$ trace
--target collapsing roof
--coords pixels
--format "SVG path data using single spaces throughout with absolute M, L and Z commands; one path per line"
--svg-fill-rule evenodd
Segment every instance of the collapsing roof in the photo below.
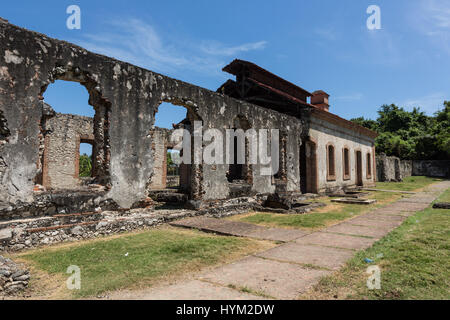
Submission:
M 301 117 L 302 109 L 308 111 L 310 115 L 318 117 L 332 122 L 336 124 L 358 132 L 372 138 L 376 137 L 377 133 L 329 112 L 329 94 L 321 90 L 317 90 L 312 93 L 274 74 L 251 62 L 237 59 L 236 59 L 222 69 L 222 70 L 236 76 L 236 81 L 230 80 L 226 81 L 217 91 L 235 98 L 242 100 L 297 117 Z M 311 97 L 311 102 L 306 101 L 308 97 Z
M 249 78 L 273 88 L 273 89 L 277 89 L 293 97 L 301 100 L 306 102 L 305 98 L 312 95 L 311 93 L 300 87 L 295 85 L 288 81 L 266 70 L 251 62 L 235 59 L 228 65 L 221 70 L 237 76 L 245 74 L 247 78 Z

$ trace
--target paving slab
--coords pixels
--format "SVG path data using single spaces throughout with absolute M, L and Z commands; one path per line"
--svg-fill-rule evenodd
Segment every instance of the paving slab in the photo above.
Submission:
M 368 218 L 364 216 L 361 216 L 347 221 L 349 224 L 361 226 L 375 227 L 382 228 L 386 227 L 387 228 L 395 228 L 401 225 L 403 222 L 402 220 L 392 221 L 377 219 L 379 220 L 375 219 Z
M 426 195 L 428 196 L 416 196 L 409 198 L 404 198 L 397 201 L 397 203 L 401 203 L 405 202 L 410 203 L 418 203 L 429 204 L 437 197 L 430 195 Z
M 293 229 L 269 228 L 248 223 L 205 217 L 194 217 L 184 219 L 171 223 L 171 225 L 180 227 L 193 228 L 208 232 L 213 232 L 221 234 L 228 235 L 261 239 L 285 242 L 291 241 L 304 236 L 310 233 L 305 231 Z
M 312 265 L 324 268 L 335 270 L 339 269 L 344 263 L 354 255 L 354 251 L 345 249 L 333 248 L 328 247 L 295 243 L 287 243 L 257 254 L 257 256 L 289 262 Z
M 391 231 L 392 228 L 379 228 L 364 226 L 357 226 L 346 222 L 330 227 L 322 231 L 325 231 L 323 232 L 337 233 L 351 235 L 370 237 L 377 239 L 379 239 L 384 236 Z
M 381 214 L 386 215 L 393 215 L 407 217 L 416 212 L 417 211 L 408 210 L 406 207 L 406 210 L 403 206 L 404 211 L 400 208 L 383 208 L 377 209 L 369 213 Z
M 375 203 L 376 203 L 376 199 L 363 199 L 345 198 L 340 198 L 336 199 L 332 199 L 331 202 L 332 202 L 351 204 L 369 205 Z
M 139 291 L 119 291 L 112 294 L 107 298 L 115 300 L 117 299 L 126 300 L 260 300 L 265 298 L 260 296 L 254 295 L 218 285 L 198 280 L 192 280 L 186 282 L 147 289 Z
M 365 249 L 371 246 L 377 239 L 372 238 L 368 238 L 346 235 L 337 234 L 322 232 L 317 232 L 298 239 L 294 242 L 301 244 L 308 244 L 325 246 L 342 248 L 346 249 L 359 250 Z
M 239 261 L 219 267 L 213 270 L 200 275 L 199 279 L 227 286 L 232 285 L 238 288 L 245 287 L 268 296 L 280 299 L 294 299 L 299 295 L 307 290 L 319 280 L 323 276 L 330 274 L 330 272 L 323 270 L 307 269 L 295 264 L 276 261 L 254 257 L 248 257 Z
M 401 222 L 405 221 L 408 217 L 405 215 L 395 215 L 391 214 L 373 213 L 367 213 L 369 214 L 365 214 L 363 217 L 367 219 L 377 220 L 390 221 L 396 221 Z
M 398 201 L 400 202 L 395 203 L 395 208 L 401 211 L 418 211 L 422 210 L 426 208 L 430 205 L 430 203 L 426 203 L 410 202 L 404 202 Z

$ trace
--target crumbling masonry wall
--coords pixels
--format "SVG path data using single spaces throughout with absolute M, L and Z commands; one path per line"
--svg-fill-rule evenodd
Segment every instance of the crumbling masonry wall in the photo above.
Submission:
M 166 188 L 167 184 L 167 149 L 171 146 L 170 142 L 170 138 L 171 130 L 156 127 L 152 132 L 152 145 L 151 147 L 154 153 L 154 157 L 153 174 L 151 178 L 151 182 L 149 188 L 153 190 L 158 189 L 162 189 Z
M 45 121 L 44 133 L 45 131 L 44 145 L 42 183 L 47 189 L 75 189 L 80 186 L 81 182 L 79 178 L 79 167 L 80 143 L 94 143 L 93 118 L 74 115 L 58 113 L 54 116 Z
M 384 154 L 377 155 L 377 181 L 383 182 L 384 181 L 402 181 L 405 177 L 412 176 L 423 176 L 447 178 L 450 177 L 450 161 L 442 160 L 401 160 L 400 158 L 392 156 L 389 157 Z
M 151 130 L 154 123 L 154 115 L 162 101 L 185 107 L 203 122 L 204 129 L 211 128 L 225 129 L 233 126 L 232 119 L 239 115 L 248 119 L 252 128 L 284 128 L 288 129 L 287 142 L 287 157 L 292 164 L 287 169 L 287 187 L 289 191 L 299 191 L 299 158 L 300 138 L 303 128 L 299 119 L 247 103 L 104 56 L 89 52 L 78 46 L 17 27 L 0 19 L 0 108 L 9 130 L 7 139 L 1 139 L 2 176 L 0 186 L 0 202 L 12 203 L 33 201 L 33 189 L 36 177 L 39 172 L 41 121 L 44 113 L 41 101 L 46 87 L 55 80 L 75 81 L 81 83 L 89 92 L 91 104 L 96 112 L 94 119 L 94 137 L 96 142 L 95 173 L 108 187 L 105 197 L 114 200 L 119 206 L 127 208 L 146 198 L 148 184 L 153 173 L 155 155 L 151 148 L 152 142 Z M 226 176 L 227 165 L 193 165 L 191 178 L 193 182 L 190 197 L 194 199 L 226 199 L 229 192 Z M 252 191 L 260 193 L 272 193 L 275 189 L 271 177 L 260 175 L 260 167 L 254 164 Z
M 400 164 L 401 160 L 397 157 L 390 156 L 389 158 L 386 154 L 381 154 L 376 156 L 377 172 L 377 181 L 384 182 L 397 182 L 402 181 L 403 178 L 401 172 L 400 168 Z
M 417 160 L 412 162 L 412 175 L 423 176 L 437 177 L 446 178 L 450 178 L 450 160 Z

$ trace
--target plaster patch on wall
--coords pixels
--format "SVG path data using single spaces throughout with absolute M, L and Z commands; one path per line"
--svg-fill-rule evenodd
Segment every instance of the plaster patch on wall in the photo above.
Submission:
M 10 80 L 11 78 L 10 73 L 9 75 L 8 68 L 5 66 L 1 67 L 0 68 L 0 80 Z
M 10 63 L 19 64 L 23 62 L 24 58 L 23 58 L 19 56 L 19 52 L 16 50 L 15 50 L 12 52 L 6 49 L 4 58 L 6 63 Z

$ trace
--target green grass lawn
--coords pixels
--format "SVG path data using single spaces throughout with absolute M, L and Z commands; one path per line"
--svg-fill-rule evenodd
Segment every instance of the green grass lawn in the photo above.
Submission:
M 327 197 L 322 197 L 315 200 L 327 204 L 326 207 L 320 208 L 308 213 L 302 214 L 290 214 L 256 213 L 231 217 L 228 219 L 273 227 L 281 227 L 307 229 L 318 229 L 343 220 L 354 217 L 368 211 L 399 199 L 402 195 L 388 192 L 375 192 L 369 197 L 377 200 L 377 204 L 367 205 L 363 205 L 336 203 L 331 202 L 331 198 Z
M 413 176 L 409 177 L 403 178 L 403 182 L 376 182 L 376 188 L 379 189 L 398 190 L 405 191 L 412 191 L 417 190 L 423 188 L 432 183 L 442 181 L 442 179 L 437 178 L 433 178 L 422 176 Z
M 323 278 L 317 286 L 301 298 L 308 299 L 314 298 L 325 299 L 450 299 L 450 210 L 436 209 L 430 207 L 409 218 L 398 228 L 366 250 L 360 252 L 342 269 L 336 274 Z M 364 262 L 364 258 L 371 258 L 381 269 L 381 290 L 369 290 L 366 285 L 367 278 L 366 269 L 370 264 Z M 436 201 L 450 201 L 450 196 L 450 189 L 449 189 Z
M 385 205 L 402 197 L 408 197 L 411 195 L 402 195 L 399 193 L 377 191 L 371 193 L 368 198 L 377 200 L 377 203 L 370 205 L 358 205 L 352 204 L 332 203 L 330 197 L 322 197 L 315 200 L 327 204 L 327 206 L 305 214 L 296 214 L 288 215 L 284 214 L 262 213 L 254 213 L 230 217 L 231 220 L 246 222 L 265 226 L 307 229 L 311 229 L 316 230 L 330 225 L 356 216 Z M 436 182 L 443 180 L 439 179 L 418 176 L 405 178 L 405 182 L 399 183 L 391 182 L 387 183 L 383 183 L 380 189 L 399 190 L 407 190 L 405 191 L 417 190 Z M 381 184 L 377 182 L 377 186 Z
M 148 286 L 166 277 L 193 271 L 205 266 L 212 265 L 257 249 L 262 244 L 257 241 L 241 238 L 217 236 L 189 230 L 180 230 L 165 228 L 109 239 L 95 240 L 84 243 L 37 250 L 19 256 L 20 259 L 29 262 L 32 266 L 65 280 L 70 276 L 66 272 L 68 266 L 73 265 L 79 266 L 81 270 L 81 290 L 72 291 L 72 297 L 80 297 L 95 296 L 101 293 L 122 288 Z M 65 286 L 65 282 L 61 282 L 61 286 Z

